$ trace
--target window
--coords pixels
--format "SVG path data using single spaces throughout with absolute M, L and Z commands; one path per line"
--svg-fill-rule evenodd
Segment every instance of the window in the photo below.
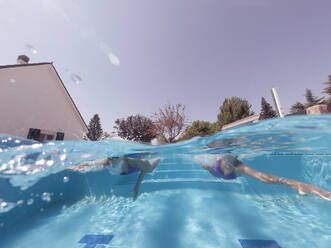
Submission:
M 56 140 L 63 140 L 64 138 L 64 133 L 61 132 L 57 132 L 56 135 Z
M 43 130 L 34 128 L 30 128 L 27 137 L 28 139 L 32 139 L 41 142 L 47 141 L 54 140 L 54 139 L 56 135 L 56 140 L 63 140 L 64 136 L 64 133 L 58 132 L 56 133 L 52 131 Z
M 30 127 L 29 132 L 27 136 L 27 139 L 31 139 L 35 140 L 40 141 L 39 139 L 41 130 L 39 129 L 31 128 Z

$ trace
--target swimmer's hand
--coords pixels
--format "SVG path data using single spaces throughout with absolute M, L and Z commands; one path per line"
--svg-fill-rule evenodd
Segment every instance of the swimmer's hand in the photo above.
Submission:
M 316 195 L 328 201 L 331 201 L 331 193 L 325 190 L 312 185 L 307 184 L 298 182 L 294 183 L 292 183 L 289 185 L 301 195 L 307 195 L 307 193 L 311 193 Z

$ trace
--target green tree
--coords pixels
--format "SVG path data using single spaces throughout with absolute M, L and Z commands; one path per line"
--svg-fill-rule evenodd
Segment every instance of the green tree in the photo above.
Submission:
M 331 75 L 327 76 L 329 77 L 329 81 L 324 83 L 328 86 L 324 89 L 323 93 L 328 94 L 329 96 L 325 103 L 326 103 L 328 107 L 328 110 L 331 114 Z
M 306 89 L 305 97 L 307 102 L 306 101 L 305 108 L 308 108 L 315 105 L 320 104 L 324 97 L 319 98 L 313 95 L 312 91 L 310 89 Z
M 331 99 L 331 75 L 327 76 L 329 77 L 329 81 L 324 83 L 325 84 L 328 86 L 324 89 L 323 93 L 328 94 Z
M 277 116 L 275 111 L 273 109 L 271 105 L 266 101 L 264 97 L 262 97 L 261 102 L 261 109 L 260 118 L 261 120 L 271 118 L 273 118 Z
M 220 126 L 221 127 L 225 125 L 241 119 L 249 116 L 254 114 L 255 113 L 250 110 L 251 106 L 247 100 L 236 97 L 234 96 L 230 98 L 226 98 L 223 103 L 220 107 L 220 111 L 217 117 L 218 117 L 218 122 Z
M 186 130 L 184 134 L 179 140 L 180 141 L 190 139 L 197 136 L 204 137 L 202 136 L 212 135 L 221 130 L 218 123 L 211 123 L 207 121 L 201 121 L 197 120 L 199 121 L 194 121 L 190 126 L 186 128 Z
M 125 119 L 118 119 L 115 121 L 115 125 L 114 127 L 117 131 L 118 136 L 125 139 L 129 140 L 145 142 L 149 142 L 154 138 L 156 137 L 156 127 L 152 120 L 148 118 L 141 115 L 136 115 L 134 116 L 130 116 Z
M 90 140 L 95 141 L 99 139 L 102 136 L 103 132 L 101 125 L 100 116 L 99 118 L 98 114 L 95 114 L 90 121 L 88 127 L 88 131 L 87 136 Z
M 306 114 L 305 105 L 299 102 L 297 102 L 291 106 L 290 110 L 290 114 L 293 115 L 302 115 Z

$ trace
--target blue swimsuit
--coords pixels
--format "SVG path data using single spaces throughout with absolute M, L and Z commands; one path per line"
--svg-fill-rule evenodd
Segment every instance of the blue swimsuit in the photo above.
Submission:
M 228 175 L 225 175 L 223 171 L 222 171 L 220 167 L 221 163 L 228 163 L 230 167 L 235 167 L 241 162 L 234 157 L 229 155 L 225 155 L 221 160 L 217 160 L 214 166 L 211 167 L 213 171 L 213 174 L 217 177 L 222 178 L 226 180 L 229 180 L 236 179 L 236 174 L 234 170 Z

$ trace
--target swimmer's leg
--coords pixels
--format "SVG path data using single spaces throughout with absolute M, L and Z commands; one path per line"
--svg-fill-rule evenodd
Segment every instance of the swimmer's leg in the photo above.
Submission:
M 145 172 L 141 172 L 139 175 L 138 179 L 135 186 L 133 190 L 134 194 L 133 198 L 134 202 L 136 200 L 138 196 L 141 183 L 145 175 Z
M 160 161 L 160 158 L 156 159 L 155 161 L 153 161 L 151 165 L 153 169 L 154 170 L 157 166 Z

